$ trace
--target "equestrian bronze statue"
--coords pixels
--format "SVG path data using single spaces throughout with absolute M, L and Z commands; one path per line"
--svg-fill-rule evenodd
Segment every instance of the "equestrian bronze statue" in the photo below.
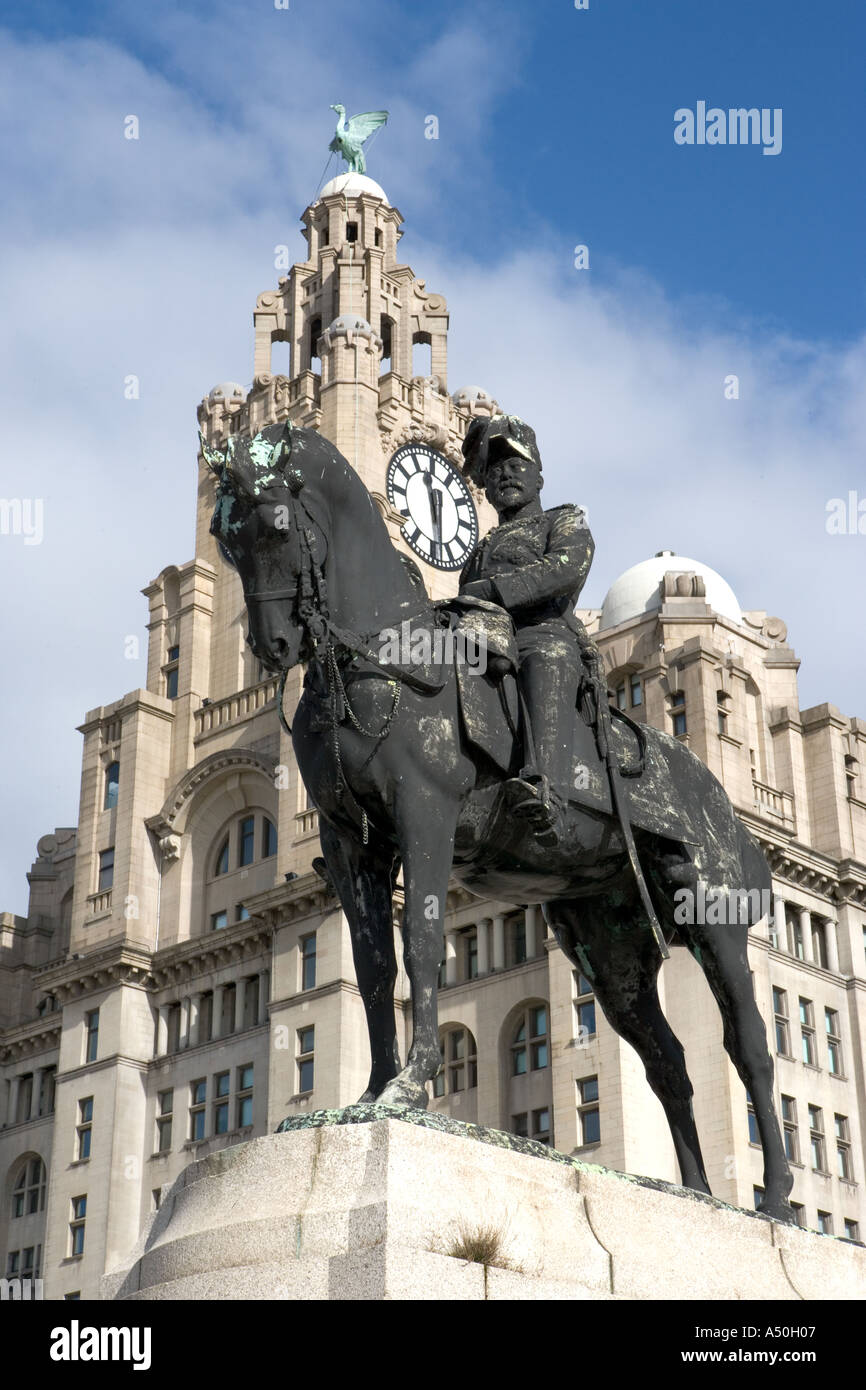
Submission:
M 295 756 L 319 820 L 323 857 L 349 923 L 356 971 L 369 1029 L 372 1069 L 362 1101 L 424 1108 L 440 1059 L 436 998 L 447 890 L 452 875 L 474 894 L 520 905 L 539 904 L 566 957 L 588 978 L 609 1023 L 637 1050 L 671 1127 L 683 1184 L 708 1193 L 682 1048 L 662 1014 L 656 984 L 663 955 L 675 944 L 694 953 L 722 1011 L 725 1046 L 751 1098 L 764 1156 L 764 1213 L 790 1222 L 790 1175 L 773 1101 L 773 1068 L 747 962 L 747 939 L 772 886 L 767 862 L 710 770 L 679 741 L 610 707 L 596 650 L 572 611 L 592 559 L 593 542 L 580 508 L 542 509 L 540 459 L 533 431 L 512 416 L 471 425 L 464 447 L 466 471 L 484 486 L 500 520 L 464 568 L 460 595 L 444 604 L 430 601 L 416 566 L 393 547 L 380 512 L 355 471 L 328 440 L 310 429 L 275 423 L 251 439 L 232 436 L 223 452 L 201 445 L 219 480 L 211 530 L 242 580 L 253 652 L 274 672 L 305 665 L 304 689 L 291 726 Z M 391 895 L 401 865 L 404 885 L 403 950 L 411 991 L 413 1038 L 404 1066 L 399 1056 L 393 996 L 396 973 Z M 442 630 L 481 633 L 489 651 L 486 673 L 435 656 Z M 682 896 L 706 887 L 737 905 L 726 925 L 680 921 Z M 400 661 L 384 654 L 382 635 L 405 624 L 430 636 L 430 659 Z

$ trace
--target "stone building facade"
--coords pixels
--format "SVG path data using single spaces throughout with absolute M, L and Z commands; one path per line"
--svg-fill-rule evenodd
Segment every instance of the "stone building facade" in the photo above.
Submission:
M 276 684 L 248 652 L 241 586 L 208 533 L 215 481 L 200 457 L 195 556 L 165 569 L 144 591 L 149 603 L 147 685 L 85 716 L 79 822 L 41 839 L 30 875 L 29 916 L 0 915 L 0 1252 L 8 1277 L 42 1277 L 49 1298 L 96 1298 L 102 1273 L 123 1261 L 147 1216 L 191 1158 L 273 1130 L 285 1114 L 350 1103 L 365 1089 L 369 1064 L 366 1028 L 344 916 L 311 862 L 319 852 L 317 826 L 275 711 Z M 773 869 L 777 910 L 752 933 L 753 984 L 776 1058 L 777 1096 L 796 1176 L 793 1195 L 804 1223 L 855 1240 L 864 1226 L 864 1043 L 866 1020 L 866 724 L 827 705 L 799 710 L 796 661 L 781 620 L 741 609 L 727 584 L 705 565 L 664 552 L 621 576 L 598 611 L 581 613 L 602 648 L 614 698 L 633 715 L 677 735 L 710 765 L 765 848 Z M 210 444 L 283 418 L 320 430 L 340 448 L 369 487 L 396 545 L 411 553 L 385 484 L 388 461 L 408 441 L 427 443 L 456 464 L 468 422 L 500 408 L 480 387 L 447 392 L 447 305 L 396 256 L 402 218 L 373 179 L 352 174 L 332 180 L 302 216 L 307 257 L 257 300 L 253 384 L 216 386 L 199 406 L 200 428 Z M 515 1130 L 613 1167 L 677 1180 L 668 1128 L 636 1056 L 606 1025 L 585 981 L 564 961 L 537 909 L 477 900 L 456 886 L 449 896 L 440 985 L 443 1066 L 430 1103 L 460 1118 Z M 722 1048 L 720 1017 L 696 963 L 679 950 L 661 972 L 662 1007 L 685 1046 L 708 1172 L 714 1193 L 751 1206 L 762 1174 L 745 1093 Z M 421 564 L 428 590 L 437 598 L 454 591 L 455 574 Z M 482 496 L 472 491 L 482 532 L 496 519 Z M 401 969 L 396 991 L 406 1032 L 408 988 Z M 290 357 L 286 375 L 273 371 L 275 343 Z M 300 692 L 297 672 L 286 690 L 289 707 Z

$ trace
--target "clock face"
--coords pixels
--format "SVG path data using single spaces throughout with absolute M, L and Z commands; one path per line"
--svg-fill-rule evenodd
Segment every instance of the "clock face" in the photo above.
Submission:
M 478 541 L 478 522 L 475 507 L 466 483 L 447 459 L 427 444 L 411 443 L 400 447 L 392 457 L 387 470 L 387 491 L 389 502 L 404 518 L 403 535 L 416 554 L 429 565 L 441 570 L 461 569 Z

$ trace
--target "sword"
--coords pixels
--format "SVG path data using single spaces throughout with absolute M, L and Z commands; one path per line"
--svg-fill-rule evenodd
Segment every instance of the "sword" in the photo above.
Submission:
M 648 917 L 649 923 L 663 960 L 669 959 L 670 953 L 653 905 L 638 856 L 619 770 L 613 749 L 611 716 L 605 688 L 600 679 L 596 678 L 594 691 L 596 710 L 595 733 L 598 750 L 607 771 L 613 805 L 622 830 L 630 863 L 642 902 Z

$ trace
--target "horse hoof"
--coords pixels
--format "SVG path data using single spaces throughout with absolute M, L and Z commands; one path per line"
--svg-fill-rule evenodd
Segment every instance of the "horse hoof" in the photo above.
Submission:
M 413 1081 L 394 1078 L 375 1099 L 376 1104 L 393 1106 L 410 1109 L 427 1109 L 429 1101 L 426 1086 Z
M 765 1215 L 782 1224 L 797 1225 L 796 1216 L 790 1205 L 785 1199 L 763 1203 L 758 1209 L 760 1214 Z

